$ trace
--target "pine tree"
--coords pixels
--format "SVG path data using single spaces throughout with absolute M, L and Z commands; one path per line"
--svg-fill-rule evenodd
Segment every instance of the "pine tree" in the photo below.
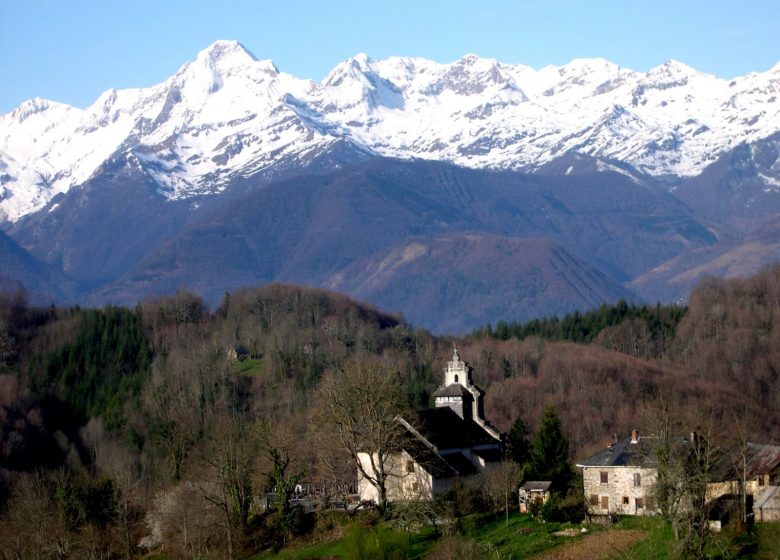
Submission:
M 559 491 L 565 491 L 573 477 L 572 469 L 568 461 L 568 441 L 562 431 L 558 417 L 554 406 L 550 405 L 546 409 L 540 426 L 537 432 L 534 445 L 529 464 L 529 471 L 536 480 L 551 480 L 553 489 Z
M 529 441 L 529 435 L 528 430 L 522 418 L 518 417 L 514 422 L 507 436 L 507 449 L 508 457 L 516 463 L 521 466 L 525 465 L 529 461 L 531 453 L 531 445 Z

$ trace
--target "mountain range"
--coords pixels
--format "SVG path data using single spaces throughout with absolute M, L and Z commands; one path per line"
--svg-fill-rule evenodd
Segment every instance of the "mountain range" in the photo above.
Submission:
M 455 332 L 502 319 L 516 320 L 588 307 L 616 299 L 674 301 L 683 298 L 702 275 L 744 275 L 776 259 L 780 246 L 780 66 L 725 81 L 671 60 L 642 74 L 599 59 L 575 60 L 565 66 L 536 69 L 468 55 L 450 64 L 396 57 L 375 61 L 361 54 L 338 65 L 320 83 L 281 73 L 270 60 L 258 60 L 237 41 L 217 41 L 164 82 L 150 88 L 107 91 L 85 110 L 36 97 L 0 118 L 0 288 L 24 285 L 34 298 L 85 303 L 132 303 L 143 297 L 187 287 L 214 302 L 235 286 L 276 281 L 323 285 L 404 314 L 412 323 L 441 332 Z

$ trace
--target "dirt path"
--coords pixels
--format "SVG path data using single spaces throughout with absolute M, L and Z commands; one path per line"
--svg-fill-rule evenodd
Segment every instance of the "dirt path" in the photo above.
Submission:
M 606 560 L 617 556 L 626 550 L 633 544 L 641 540 L 647 536 L 647 532 L 640 530 L 608 530 L 594 533 L 586 536 L 580 540 L 561 546 L 533 557 L 533 560 Z M 558 537 L 563 539 L 567 537 Z

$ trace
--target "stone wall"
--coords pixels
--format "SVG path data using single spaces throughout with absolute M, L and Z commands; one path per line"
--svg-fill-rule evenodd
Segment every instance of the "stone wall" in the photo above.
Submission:
M 655 513 L 655 502 L 653 494 L 657 470 L 637 467 L 584 467 L 583 472 L 583 478 L 585 499 L 591 513 L 598 515 L 614 514 L 629 515 L 651 515 Z M 607 482 L 602 482 L 602 473 L 606 473 Z M 635 475 L 639 475 L 639 480 L 635 482 Z

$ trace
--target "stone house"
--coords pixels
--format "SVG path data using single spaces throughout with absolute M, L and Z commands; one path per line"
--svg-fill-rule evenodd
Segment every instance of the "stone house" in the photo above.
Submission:
M 655 451 L 656 442 L 654 437 L 641 437 L 637 431 L 633 431 L 631 437 L 616 442 L 577 465 L 583 469 L 584 494 L 591 515 L 651 515 L 655 513 L 654 487 L 657 477 L 657 461 Z
M 577 465 L 583 469 L 584 492 L 591 515 L 651 515 L 655 513 L 654 487 L 657 477 L 656 436 L 640 436 L 637 431 L 633 431 L 631 437 L 616 442 Z M 715 463 L 709 473 L 705 499 L 714 515 L 727 504 L 741 499 L 741 481 L 745 480 L 746 511 L 755 516 L 755 520 L 780 518 L 780 492 L 775 491 L 780 481 L 780 446 L 749 443 L 743 456 L 735 452 L 728 453 Z M 674 451 L 680 453 L 687 453 L 690 439 L 681 437 L 674 440 Z
M 501 461 L 503 457 L 502 436 L 484 418 L 482 401 L 483 393 L 472 381 L 470 367 L 460 359 L 457 349 L 454 349 L 452 360 L 448 362 L 444 372 L 444 383 L 434 394 L 435 408 L 418 411 L 413 418 L 397 418 L 398 426 L 405 433 L 404 443 L 400 452 L 390 456 L 385 463 L 385 471 L 390 473 L 387 484 L 387 497 L 389 501 L 416 499 L 430 499 L 449 490 L 457 477 L 472 475 L 483 471 L 488 465 Z M 358 489 L 361 500 L 378 502 L 378 493 L 375 487 L 358 473 Z M 371 459 L 368 453 L 360 453 L 358 458 L 366 472 L 372 472 Z

